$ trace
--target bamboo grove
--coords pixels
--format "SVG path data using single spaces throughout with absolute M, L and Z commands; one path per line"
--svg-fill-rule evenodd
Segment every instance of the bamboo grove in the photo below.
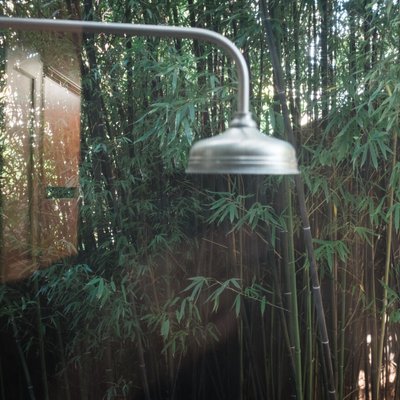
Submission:
M 84 34 L 71 40 L 81 76 L 81 132 L 79 178 L 79 224 L 77 253 L 20 280 L 0 284 L 0 399 L 91 400 L 108 399 L 258 399 L 328 399 L 332 383 L 337 399 L 389 400 L 400 398 L 400 379 L 397 367 L 400 362 L 399 314 L 400 290 L 400 165 L 397 160 L 400 101 L 400 3 L 394 0 L 213 1 L 209 0 L 150 0 L 146 2 L 127 0 L 58 0 L 50 1 L 17 0 L 0 2 L 1 15 L 203 27 L 223 34 L 236 43 L 246 57 L 251 75 L 252 112 L 264 133 L 287 139 L 288 123 L 295 140 L 301 168 L 301 179 L 247 176 L 190 176 L 183 173 L 192 141 L 224 131 L 235 107 L 235 72 L 229 60 L 217 48 L 197 41 L 136 38 Z M 299 208 L 303 186 L 329 344 L 321 334 L 309 250 Z M 0 38 L 2 81 L 4 86 L 7 42 L 19 37 L 5 31 Z M 37 37 L 31 42 L 40 50 L 47 41 Z M 279 85 L 283 86 L 288 110 L 287 119 Z M 3 138 L 6 116 L 2 107 L 0 126 Z M 0 232 L 8 221 L 2 209 Z M 61 56 L 62 49 L 52 48 L 53 57 Z M 279 59 L 276 66 L 271 62 L 274 51 Z M 0 165 L 3 186 L 6 166 Z M 8 101 L 2 90 L 1 105 Z

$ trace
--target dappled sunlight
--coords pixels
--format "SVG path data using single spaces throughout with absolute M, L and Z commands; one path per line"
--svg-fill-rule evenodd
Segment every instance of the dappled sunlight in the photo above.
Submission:
M 380 400 L 395 400 L 395 389 L 394 385 L 396 381 L 397 372 L 396 353 L 392 351 L 393 345 L 398 345 L 393 341 L 397 341 L 397 335 L 389 335 L 387 339 L 387 344 L 385 347 L 385 353 L 383 363 L 381 370 L 379 384 L 380 382 Z M 369 374 L 368 388 L 367 385 L 367 381 L 365 371 L 364 369 L 360 369 L 358 376 L 358 400 L 371 400 L 373 397 L 372 390 L 371 375 Z M 368 360 L 369 370 L 372 366 L 372 348 L 371 350 L 372 335 L 368 334 L 366 338 L 366 342 L 368 345 Z
M 361 400 L 370 400 L 365 398 L 365 384 L 366 386 L 365 379 L 365 374 L 364 370 L 360 370 L 358 378 L 358 384 L 359 392 L 358 399 Z

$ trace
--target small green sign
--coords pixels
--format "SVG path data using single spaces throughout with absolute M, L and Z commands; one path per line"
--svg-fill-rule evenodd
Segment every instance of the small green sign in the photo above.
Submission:
M 76 198 L 78 193 L 78 188 L 76 187 L 66 187 L 48 186 L 46 189 L 46 199 L 69 199 Z

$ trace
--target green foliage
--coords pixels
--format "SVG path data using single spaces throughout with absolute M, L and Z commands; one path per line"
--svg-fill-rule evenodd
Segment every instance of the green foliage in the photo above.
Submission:
M 318 261 L 327 265 L 330 271 L 332 272 L 334 265 L 334 257 L 336 256 L 341 262 L 346 263 L 350 254 L 350 252 L 346 245 L 345 241 L 336 240 L 338 241 L 326 240 L 321 240 L 315 239 L 314 242 L 317 246 L 315 250 L 315 256 Z

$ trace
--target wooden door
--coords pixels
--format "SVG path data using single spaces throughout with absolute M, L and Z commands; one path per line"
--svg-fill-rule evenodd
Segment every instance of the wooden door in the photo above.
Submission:
M 1 281 L 13 280 L 27 276 L 38 268 L 47 266 L 65 257 L 76 253 L 78 209 L 78 193 L 79 173 L 78 169 L 80 133 L 80 98 L 78 85 L 50 66 L 43 67 L 40 55 L 36 52 L 14 48 L 8 51 L 6 69 L 6 91 L 4 131 L 1 138 L 3 146 L 2 157 L 1 203 L 2 211 Z
M 41 212 L 39 224 L 41 253 L 40 258 L 40 266 L 43 267 L 76 253 L 78 220 L 79 157 L 80 149 L 80 96 L 79 87 L 54 69 L 49 68 L 43 80 L 44 116 L 44 122 L 42 156 L 43 161 L 42 182 L 44 191 L 40 201 Z

